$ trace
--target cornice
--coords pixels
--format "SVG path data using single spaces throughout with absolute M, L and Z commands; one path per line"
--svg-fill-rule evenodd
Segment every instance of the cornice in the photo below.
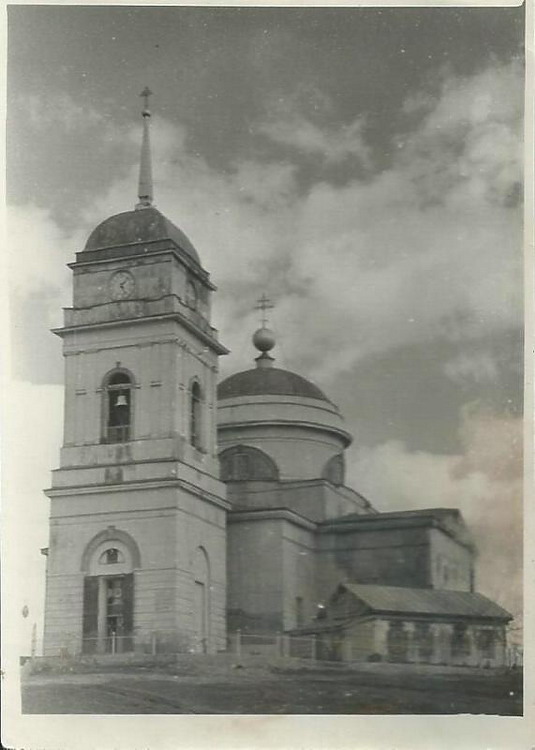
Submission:
M 114 328 L 169 320 L 173 320 L 178 322 L 195 335 L 215 352 L 220 355 L 229 353 L 229 350 L 214 338 L 206 333 L 187 318 L 177 311 L 169 313 L 164 313 L 148 316 L 131 318 L 127 318 L 93 323 L 82 325 L 67 326 L 60 328 L 55 328 L 51 331 L 62 339 L 67 334 L 75 332 Z
M 227 519 L 228 524 L 253 521 L 276 520 L 284 520 L 311 531 L 316 531 L 318 527 L 316 523 L 307 519 L 293 511 L 284 507 L 265 509 L 233 510 L 230 511 Z
M 322 522 L 318 528 L 318 532 L 322 534 L 342 534 L 363 531 L 408 529 L 413 528 L 435 528 L 440 530 L 460 545 L 471 551 L 475 550 L 475 544 L 469 540 L 461 538 L 459 534 L 445 524 L 441 523 L 439 518 L 428 513 L 402 518 L 385 517 L 380 513 L 363 515 L 356 518 L 349 518 L 345 521 L 343 516 L 336 519 L 328 519 Z
M 191 258 L 189 254 L 173 244 L 165 246 L 167 240 L 158 240 L 153 242 L 161 247 L 148 248 L 151 242 L 145 241 L 132 245 L 118 245 L 96 250 L 86 250 L 76 253 L 76 261 L 66 265 L 73 270 L 82 267 L 110 264 L 123 260 L 131 260 L 151 258 L 163 255 L 173 255 L 191 271 L 208 287 L 214 292 L 218 288 L 210 281 L 209 273 Z
M 155 480 L 123 482 L 119 484 L 107 484 L 70 486 L 58 488 L 49 488 L 44 490 L 44 494 L 51 499 L 61 497 L 71 497 L 85 495 L 106 494 L 112 492 L 132 492 L 132 490 L 162 489 L 177 488 L 184 489 L 208 502 L 213 505 L 228 511 L 232 508 L 230 502 L 209 492 L 204 491 L 197 486 L 183 479 L 170 479 L 166 480 Z
M 352 436 L 346 431 L 338 427 L 320 423 L 297 419 L 265 419 L 259 418 L 252 420 L 245 420 L 230 422 L 219 422 L 217 429 L 223 432 L 227 430 L 241 429 L 259 426 L 268 427 L 279 427 L 296 426 L 332 434 L 342 438 L 348 447 L 352 441 Z

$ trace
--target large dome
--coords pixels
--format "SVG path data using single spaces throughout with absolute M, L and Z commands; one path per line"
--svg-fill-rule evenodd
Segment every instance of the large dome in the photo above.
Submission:
M 221 453 L 234 465 L 230 457 L 246 452 L 254 463 L 275 467 L 274 474 L 283 480 L 313 480 L 326 475 L 334 461 L 343 464 L 343 451 L 352 441 L 351 435 L 345 430 L 342 416 L 337 408 L 318 387 L 305 378 L 290 371 L 273 367 L 274 358 L 268 353 L 275 344 L 274 334 L 266 327 L 265 316 L 261 328 L 253 335 L 253 343 L 261 353 L 256 359 L 256 368 L 237 373 L 220 382 L 217 390 L 218 442 Z
M 331 403 L 319 388 L 304 378 L 290 371 L 270 367 L 268 368 L 257 368 L 237 373 L 224 380 L 219 384 L 217 394 L 219 400 L 244 396 L 281 395 L 296 396 L 321 400 Z
M 185 234 L 153 206 L 140 209 L 121 213 L 110 217 L 97 226 L 90 235 L 84 249 L 88 251 L 93 251 L 111 247 L 121 246 L 165 240 L 169 240 L 174 243 L 199 265 L 200 259 L 194 247 Z

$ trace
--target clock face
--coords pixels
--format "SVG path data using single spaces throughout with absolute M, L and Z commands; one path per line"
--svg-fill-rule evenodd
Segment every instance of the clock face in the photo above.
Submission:
M 133 276 L 127 271 L 117 271 L 111 278 L 109 284 L 110 292 L 112 299 L 117 300 L 128 299 L 133 295 L 135 288 L 135 284 Z

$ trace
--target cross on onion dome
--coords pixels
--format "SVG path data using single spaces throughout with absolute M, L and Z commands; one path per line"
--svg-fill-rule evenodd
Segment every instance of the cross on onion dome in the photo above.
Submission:
M 275 308 L 274 306 L 269 298 L 264 293 L 260 299 L 257 302 L 255 309 L 262 311 L 261 319 L 261 323 L 262 327 L 266 327 L 267 323 L 267 316 L 266 314 L 267 310 Z

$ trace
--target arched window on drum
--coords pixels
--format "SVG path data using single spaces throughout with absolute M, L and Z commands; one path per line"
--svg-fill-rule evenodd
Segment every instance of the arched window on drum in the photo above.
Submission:
M 253 480 L 262 481 L 277 480 L 279 477 L 278 467 L 271 457 L 259 449 L 248 446 L 235 446 L 224 450 L 220 455 L 221 481 L 249 481 Z
M 322 478 L 327 480 L 336 486 L 340 486 L 344 484 L 345 480 L 345 462 L 343 454 L 337 454 L 327 461 L 322 472 Z

